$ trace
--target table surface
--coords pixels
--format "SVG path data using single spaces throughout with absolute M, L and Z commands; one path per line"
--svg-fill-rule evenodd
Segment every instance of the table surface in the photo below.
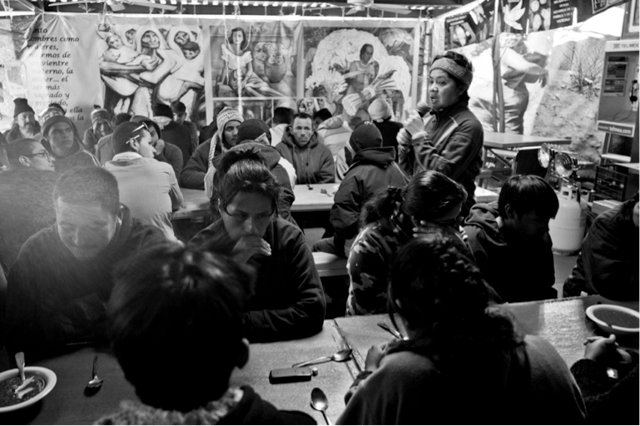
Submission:
M 500 148 L 505 149 L 514 148 L 533 147 L 542 145 L 544 143 L 558 145 L 567 145 L 571 143 L 571 139 L 559 138 L 554 138 L 538 136 L 512 134 L 510 133 L 501 133 L 486 131 L 484 133 L 484 146 L 490 148 Z
M 296 185 L 294 188 L 295 200 L 291 208 L 291 212 L 329 211 L 334 203 L 334 196 L 338 189 L 339 184 L 331 183 L 333 184 L 318 184 L 310 185 L 311 189 L 306 185 Z M 206 215 L 209 210 L 209 201 L 206 197 L 204 190 L 182 189 L 183 197 L 184 200 L 181 208 L 172 213 L 172 220 L 185 219 Z M 475 194 L 476 201 L 484 203 L 497 200 L 499 194 L 480 187 L 476 187 Z M 322 193 L 323 189 L 326 193 Z
M 235 369 L 229 384 L 237 386 L 249 385 L 264 399 L 280 409 L 302 411 L 312 416 L 318 424 L 325 424 L 322 414 L 310 408 L 310 395 L 314 386 L 323 389 L 329 400 L 328 416 L 334 422 L 344 409 L 344 396 L 359 371 L 353 360 L 342 363 L 317 364 L 318 375 L 306 382 L 271 385 L 268 379 L 270 370 L 278 368 L 289 368 L 292 364 L 332 354 L 346 347 L 334 321 L 326 319 L 322 332 L 309 338 L 291 341 L 251 345 L 249 363 L 241 369 Z M 0 424 L 91 424 L 103 416 L 118 412 L 121 400 L 137 400 L 134 389 L 126 380 L 117 360 L 113 355 L 90 348 L 83 348 L 71 353 L 37 362 L 38 366 L 49 368 L 57 374 L 57 383 L 51 393 L 33 406 L 16 412 L 0 414 Z M 105 381 L 102 387 L 93 397 L 84 395 L 85 386 L 90 377 L 94 354 L 99 354 L 99 377 Z

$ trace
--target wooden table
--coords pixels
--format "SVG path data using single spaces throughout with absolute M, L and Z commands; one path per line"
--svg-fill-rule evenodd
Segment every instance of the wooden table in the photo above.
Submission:
M 300 340 L 251 345 L 249 362 L 243 369 L 235 370 L 231 378 L 231 386 L 249 385 L 265 400 L 284 410 L 296 410 L 308 413 L 320 424 L 324 423 L 322 415 L 310 408 L 310 396 L 312 388 L 319 387 L 324 390 L 329 400 L 328 415 L 334 422 L 344 409 L 344 395 L 359 371 L 354 361 L 316 365 L 319 374 L 307 382 L 271 385 L 268 380 L 269 372 L 276 368 L 288 368 L 294 363 L 332 354 L 346 347 L 334 320 L 326 320 L 322 332 L 314 336 Z M 71 353 L 35 363 L 54 371 L 57 376 L 57 384 L 50 394 L 33 406 L 13 413 L 0 414 L 0 424 L 91 424 L 100 418 L 118 411 L 121 400 L 138 400 L 134 389 L 126 380 L 116 358 L 109 353 L 96 351 L 92 348 L 83 348 Z M 85 396 L 84 389 L 90 375 L 94 354 L 99 354 L 99 375 L 104 381 L 103 387 L 93 396 Z
M 189 219 L 199 217 L 203 217 L 207 215 L 209 211 L 209 200 L 206 196 L 204 190 L 189 189 L 181 188 L 183 196 L 183 202 L 180 208 L 172 213 L 172 220 Z
M 291 207 L 291 212 L 308 212 L 329 211 L 334 203 L 334 196 L 340 184 L 334 183 L 329 184 L 295 185 L 294 190 L 295 199 Z
M 553 344 L 569 367 L 584 356 L 584 342 L 588 336 L 597 335 L 603 335 L 599 328 L 590 320 L 585 315 L 586 308 L 596 303 L 608 303 L 626 306 L 638 311 L 638 302 L 614 302 L 597 295 L 572 298 L 509 304 L 503 306 L 514 315 L 519 330 L 526 334 L 531 334 L 541 336 Z M 335 319 L 345 340 L 354 351 L 355 360 L 360 368 L 364 368 L 364 362 L 368 349 L 373 345 L 390 341 L 393 336 L 376 325 L 379 321 L 392 325 L 388 315 L 373 315 L 368 316 L 344 317 Z M 619 344 L 624 347 L 638 350 L 638 335 L 618 337 Z M 401 322 L 395 321 L 405 335 Z

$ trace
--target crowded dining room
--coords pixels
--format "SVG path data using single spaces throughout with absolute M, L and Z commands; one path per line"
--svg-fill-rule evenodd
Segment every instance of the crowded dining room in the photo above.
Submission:
M 0 423 L 21 425 L 342 424 L 640 424 L 639 72 L 639 0 L 290 0 L 0 0 Z

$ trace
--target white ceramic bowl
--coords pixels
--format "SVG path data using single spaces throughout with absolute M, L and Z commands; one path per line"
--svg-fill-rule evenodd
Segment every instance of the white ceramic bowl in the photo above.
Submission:
M 604 331 L 618 335 L 627 335 L 638 334 L 640 331 L 640 327 L 631 328 L 625 327 L 615 324 L 608 323 L 597 316 L 597 312 L 600 311 L 606 310 L 622 312 L 629 314 L 637 318 L 640 325 L 640 313 L 632 309 L 626 307 L 608 304 L 600 304 L 598 305 L 592 305 L 586 309 L 586 315 Z
M 44 398 L 53 389 L 57 382 L 57 377 L 54 372 L 46 368 L 29 366 L 30 367 L 25 367 L 25 373 L 34 373 L 39 375 L 45 379 L 46 384 L 43 390 L 38 394 L 32 398 L 20 403 L 4 407 L 0 407 L 0 413 L 17 410 L 31 405 Z M 13 378 L 18 376 L 20 370 L 16 369 L 8 370 L 0 373 L 0 382 Z

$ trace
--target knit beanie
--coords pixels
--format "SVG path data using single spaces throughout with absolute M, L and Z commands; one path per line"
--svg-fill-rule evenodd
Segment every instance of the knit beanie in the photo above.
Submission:
M 46 109 L 41 112 L 39 116 L 39 120 L 41 123 L 45 123 L 48 119 L 54 116 L 63 116 L 65 115 L 63 110 L 56 104 L 50 104 Z
M 14 118 L 18 116 L 20 113 L 25 112 L 30 112 L 35 114 L 35 112 L 32 108 L 28 103 L 28 100 L 24 98 L 17 98 L 13 100 L 14 104 Z
M 269 128 L 263 120 L 257 119 L 250 119 L 243 122 L 238 128 L 237 141 L 241 143 L 246 140 L 250 140 L 253 141 L 265 133 L 270 143 L 271 141 L 271 134 Z
M 365 122 L 357 127 L 350 136 L 349 143 L 355 154 L 356 153 L 365 148 L 374 148 L 381 147 L 383 142 L 382 135 L 375 125 Z
M 237 110 L 227 107 L 220 111 L 217 116 L 216 120 L 218 132 L 223 132 L 226 125 L 229 121 L 238 121 L 241 123 L 245 120 Z M 236 140 L 241 140 L 240 138 Z
M 108 121 L 110 120 L 110 116 L 109 112 L 105 109 L 104 108 L 96 107 L 91 113 L 90 115 L 92 126 L 95 126 L 98 122 L 102 120 L 106 120 Z
M 161 104 L 156 104 L 153 108 L 153 113 L 154 117 L 166 117 L 172 119 L 173 117 L 173 112 L 170 106 L 169 105 Z
M 390 106 L 385 100 L 381 99 L 376 99 L 369 105 L 368 112 L 372 120 L 379 122 L 385 119 L 391 117 L 392 113 Z
M 63 115 L 51 115 L 44 123 L 42 126 L 42 135 L 48 140 L 48 133 L 50 129 L 54 124 L 61 123 L 65 123 L 69 124 L 74 131 L 74 135 L 76 133 L 76 129 L 74 123 L 70 119 Z

